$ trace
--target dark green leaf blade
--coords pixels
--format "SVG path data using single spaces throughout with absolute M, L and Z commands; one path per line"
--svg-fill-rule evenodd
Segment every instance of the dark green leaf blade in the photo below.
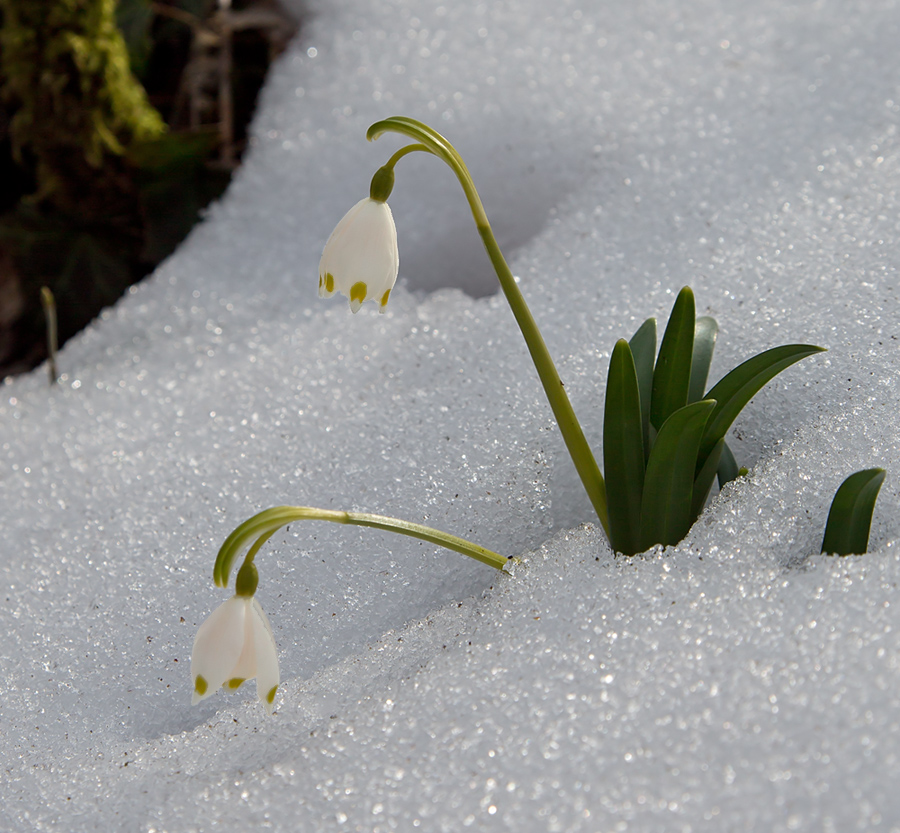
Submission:
M 692 518 L 692 524 L 698 518 L 704 507 L 717 472 L 725 445 L 724 438 L 718 442 L 709 455 L 695 478 L 693 489 L 691 512 Z
M 710 316 L 702 316 L 696 320 L 694 337 L 692 363 L 688 396 L 688 403 L 701 400 L 705 390 L 718 332 L 718 325 L 715 319 Z
M 610 541 L 615 550 L 631 556 L 641 550 L 641 508 L 645 465 L 639 384 L 634 360 L 628 343 L 620 338 L 612 352 L 606 391 L 603 443 L 604 471 L 607 487 Z
M 773 348 L 757 355 L 746 361 L 730 372 L 707 393 L 707 399 L 716 399 L 717 405 L 707 425 L 698 460 L 700 468 L 717 442 L 724 437 L 736 417 L 757 392 L 769 381 L 789 366 L 806 357 L 825 350 L 813 345 L 793 344 Z
M 829 513 L 822 545 L 821 552 L 840 555 L 861 554 L 867 551 L 872 515 L 878 494 L 885 477 L 885 471 L 880 468 L 873 468 L 854 473 L 844 480 L 835 495 Z
M 719 487 L 721 490 L 725 484 L 735 479 L 739 476 L 740 471 L 733 453 L 727 443 L 724 443 L 720 459 L 719 460 L 717 472 Z
M 648 318 L 635 333 L 629 343 L 635 366 L 640 396 L 643 433 L 643 442 L 645 455 L 649 455 L 650 445 L 649 427 L 650 423 L 650 406 L 657 345 L 657 323 L 655 318 Z
M 708 420 L 716 404 L 713 400 L 701 400 L 678 410 L 662 425 L 650 456 L 645 474 L 641 518 L 643 548 L 657 544 L 670 545 L 678 543 L 687 533 L 692 523 L 692 497 L 698 449 Z
M 654 372 L 650 408 L 650 421 L 658 430 L 674 412 L 688 403 L 695 324 L 695 304 L 693 294 L 689 287 L 684 287 L 678 294 L 662 340 Z

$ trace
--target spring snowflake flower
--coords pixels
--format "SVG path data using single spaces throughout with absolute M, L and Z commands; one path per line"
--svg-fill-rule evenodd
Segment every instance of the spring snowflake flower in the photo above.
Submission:
M 352 312 L 356 313 L 367 298 L 379 303 L 379 311 L 383 313 L 398 275 L 399 263 L 396 228 L 391 211 L 386 202 L 368 197 L 361 200 L 347 212 L 337 225 L 326 243 L 319 265 L 319 297 L 328 298 L 338 291 L 349 298 Z
M 191 675 L 194 682 L 192 705 L 216 692 L 221 687 L 236 689 L 248 679 L 256 678 L 257 695 L 271 716 L 279 679 L 277 649 L 269 621 L 257 600 L 253 596 L 235 595 L 216 609 L 199 628 L 194 642 L 191 661 Z

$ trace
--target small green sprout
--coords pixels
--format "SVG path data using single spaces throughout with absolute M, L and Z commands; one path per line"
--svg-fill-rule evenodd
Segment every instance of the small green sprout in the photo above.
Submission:
M 611 357 L 604 416 L 604 472 L 607 485 L 610 541 L 614 549 L 627 555 L 638 553 L 656 544 L 673 545 L 684 537 L 704 507 L 715 477 L 721 486 L 741 474 L 724 437 L 741 410 L 762 387 L 784 369 L 823 348 L 799 344 L 773 348 L 745 361 L 704 394 L 718 330 L 712 317 L 696 318 L 693 292 L 686 286 L 678 295 L 658 352 L 656 356 L 656 320 L 648 318 L 628 343 L 623 339 L 616 344 Z
M 862 554 L 867 551 L 872 516 L 879 491 L 885 478 L 885 471 L 880 468 L 873 468 L 854 473 L 845 479 L 838 489 L 832 502 L 827 521 L 821 549 L 821 553 L 842 555 Z
M 49 287 L 43 286 L 40 293 L 41 302 L 46 322 L 48 365 L 48 374 L 51 387 L 58 381 L 57 359 L 58 345 L 58 333 L 56 305 L 54 295 Z

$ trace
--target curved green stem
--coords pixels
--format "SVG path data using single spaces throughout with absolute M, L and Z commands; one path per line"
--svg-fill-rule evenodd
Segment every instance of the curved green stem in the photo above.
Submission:
M 231 569 L 237 557 L 249 546 L 244 562 L 251 563 L 262 546 L 281 528 L 293 522 L 303 520 L 320 520 L 336 523 L 375 528 L 398 533 L 436 544 L 463 554 L 502 571 L 509 561 L 506 557 L 459 537 L 419 524 L 376 514 L 338 511 L 299 506 L 281 506 L 268 509 L 255 515 L 236 528 L 228 537 L 220 549 L 214 567 L 213 576 L 216 586 L 227 587 Z
M 371 141 L 388 132 L 395 132 L 412 138 L 417 144 L 402 149 L 403 153 L 419 149 L 426 150 L 442 159 L 456 174 L 465 194 L 487 253 L 496 272 L 501 286 L 525 340 L 566 445 L 587 494 L 605 531 L 609 534 L 607 502 L 605 482 L 575 414 L 557 370 L 537 325 L 495 238 L 480 198 L 466 166 L 460 155 L 446 139 L 427 125 L 406 117 L 396 116 L 375 123 L 367 130 L 367 138 Z
M 414 152 L 432 152 L 426 145 L 419 143 L 415 143 L 404 147 L 395 152 L 390 158 L 384 167 L 393 169 L 397 163 L 405 156 Z

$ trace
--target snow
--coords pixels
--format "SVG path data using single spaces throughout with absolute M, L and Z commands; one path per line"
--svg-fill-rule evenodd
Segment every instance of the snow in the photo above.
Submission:
M 227 195 L 169 261 L 61 352 L 62 385 L 50 390 L 43 369 L 5 384 L 0 401 L 5 645 L 0 657 L 0 827 L 7 831 L 380 830 L 900 830 L 900 650 L 896 589 L 900 574 L 900 281 L 899 9 L 895 2 L 725 2 L 560 3 L 315 0 L 297 40 L 272 69 L 253 128 L 254 143 Z M 750 474 L 718 494 L 682 544 L 629 559 L 612 555 L 578 482 L 451 172 L 419 153 L 401 160 L 391 204 L 399 231 L 401 280 L 384 315 L 316 299 L 318 257 L 328 233 L 399 143 L 389 136 L 366 144 L 366 126 L 392 113 L 417 117 L 444 131 L 466 160 L 591 441 L 599 451 L 605 371 L 612 344 L 652 314 L 664 320 L 681 285 L 692 285 L 700 313 L 716 315 L 721 329 L 711 380 L 760 349 L 791 342 L 823 344 L 830 352 L 802 361 L 760 392 L 736 424 L 729 441 Z M 257 510 L 284 503 L 379 512 L 429 524 L 522 559 L 510 578 L 453 553 L 379 532 L 312 523 L 278 533 L 258 557 L 260 593 L 278 643 L 283 684 L 269 719 L 249 686 L 190 707 L 189 651 L 199 623 L 230 593 L 212 587 L 213 555 L 230 530 Z M 869 555 L 839 559 L 817 555 L 830 500 L 845 475 L 876 464 L 889 470 L 875 511 Z

